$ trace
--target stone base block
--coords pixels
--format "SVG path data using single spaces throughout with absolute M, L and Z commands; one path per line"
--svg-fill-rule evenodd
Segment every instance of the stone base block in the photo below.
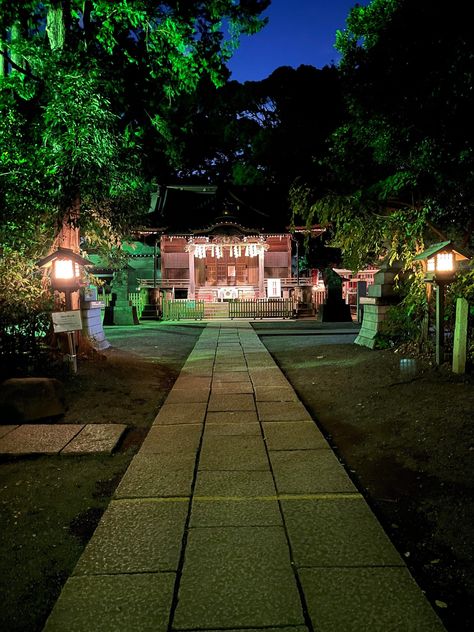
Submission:
M 377 298 L 389 296 L 393 296 L 394 292 L 394 288 L 392 284 L 375 284 L 368 287 L 368 296 Z
M 66 409 L 63 388 L 60 380 L 49 378 L 13 378 L 5 381 L 0 387 L 0 423 L 25 422 L 52 417 L 57 417 L 63 415 Z
M 342 299 L 339 301 L 331 300 L 321 306 L 320 311 L 320 320 L 323 322 L 352 322 L 352 318 L 349 305 L 347 305 Z
M 139 319 L 138 319 L 136 307 L 128 304 L 123 305 L 119 304 L 115 304 L 105 308 L 104 321 L 104 325 L 114 325 L 118 326 L 139 325 Z

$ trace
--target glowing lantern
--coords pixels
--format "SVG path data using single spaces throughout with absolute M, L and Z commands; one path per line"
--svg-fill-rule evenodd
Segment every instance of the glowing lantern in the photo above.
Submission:
M 77 290 L 83 284 L 81 277 L 83 267 L 93 265 L 92 262 L 82 257 L 70 249 L 64 248 L 58 248 L 58 250 L 37 262 L 38 267 L 51 268 L 51 284 L 53 288 L 62 291 L 68 290 L 71 291 Z
M 451 241 L 446 241 L 434 244 L 429 248 L 414 258 L 414 260 L 426 261 L 426 273 L 425 277 L 427 281 L 446 282 L 452 281 L 460 261 L 468 259 L 469 258 L 454 248 Z

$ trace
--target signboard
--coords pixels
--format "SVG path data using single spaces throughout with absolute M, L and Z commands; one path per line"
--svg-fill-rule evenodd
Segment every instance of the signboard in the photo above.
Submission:
M 81 314 L 80 310 L 70 310 L 72 311 L 56 312 L 52 312 L 53 328 L 55 333 L 68 332 L 82 330 L 82 325 Z
M 281 278 L 268 278 L 268 282 L 267 291 L 268 298 L 281 298 Z

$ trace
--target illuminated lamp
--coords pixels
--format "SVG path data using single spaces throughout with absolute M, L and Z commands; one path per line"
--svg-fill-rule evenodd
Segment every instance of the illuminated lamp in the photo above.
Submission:
M 38 261 L 37 265 L 42 268 L 51 268 L 51 286 L 55 289 L 61 291 L 74 291 L 83 285 L 82 278 L 82 269 L 87 266 L 93 266 L 92 262 L 79 255 L 70 249 L 60 247 L 54 252 Z
M 454 280 L 457 269 L 458 270 L 460 262 L 470 258 L 464 254 L 460 250 L 455 249 L 451 241 L 445 241 L 434 244 L 414 258 L 415 261 L 422 261 L 425 266 L 425 281 L 429 283 L 434 283 L 436 292 L 436 344 L 435 359 L 438 366 L 444 362 L 444 328 L 445 296 L 446 286 Z
M 469 258 L 461 252 L 454 248 L 451 241 L 445 241 L 434 244 L 429 248 L 415 257 L 414 261 L 424 261 L 426 266 L 425 271 L 425 280 L 429 282 L 440 282 L 448 283 L 452 281 L 459 266 L 459 262 Z

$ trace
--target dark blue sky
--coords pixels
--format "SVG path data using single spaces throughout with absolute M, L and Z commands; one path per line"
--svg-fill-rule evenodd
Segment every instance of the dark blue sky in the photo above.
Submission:
M 231 78 L 243 82 L 249 80 L 255 81 L 263 79 L 279 66 L 288 66 L 297 67 L 302 64 L 312 65 L 320 68 L 339 59 L 337 51 L 333 48 L 336 30 L 345 28 L 345 20 L 351 7 L 356 4 L 356 0 L 272 0 L 271 7 L 263 14 L 269 17 L 269 23 L 256 35 L 243 37 L 240 45 L 229 64 L 232 74 Z M 368 5 L 370 0 L 357 0 L 362 5 Z

